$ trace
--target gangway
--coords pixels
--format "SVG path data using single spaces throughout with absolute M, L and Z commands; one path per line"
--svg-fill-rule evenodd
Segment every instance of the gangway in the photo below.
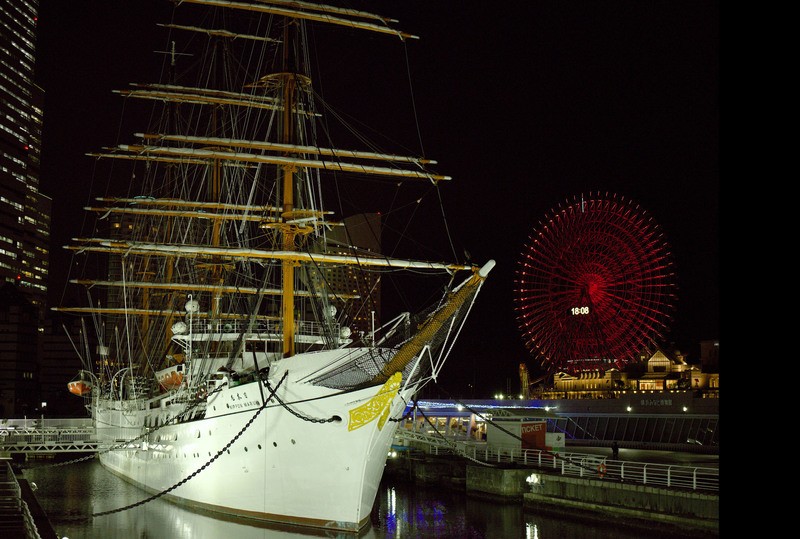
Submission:
M 69 419 L 32 419 L 24 418 L 5 420 L 0 424 L 0 455 L 8 455 L 14 453 L 32 454 L 97 452 L 103 448 L 102 444 L 97 440 L 96 431 L 90 418 Z

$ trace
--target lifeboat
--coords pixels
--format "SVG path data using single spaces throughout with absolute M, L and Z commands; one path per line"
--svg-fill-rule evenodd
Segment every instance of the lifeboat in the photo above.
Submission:
M 157 380 L 160 386 L 166 391 L 179 387 L 183 381 L 184 377 L 184 364 L 178 364 L 161 370 L 156 373 Z
M 69 392 L 75 395 L 80 396 L 84 396 L 92 392 L 92 385 L 90 381 L 83 379 L 79 379 L 68 382 L 68 388 Z

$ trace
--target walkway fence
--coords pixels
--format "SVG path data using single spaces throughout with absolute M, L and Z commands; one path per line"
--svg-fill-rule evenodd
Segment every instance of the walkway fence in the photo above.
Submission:
M 0 537 L 9 538 L 42 539 L 27 504 L 22 498 L 21 488 L 11 467 L 11 461 L 0 459 Z
M 583 453 L 558 452 L 502 446 L 493 447 L 484 442 L 452 439 L 401 430 L 396 437 L 396 448 L 434 455 L 455 455 L 484 464 L 507 466 L 529 467 L 543 473 L 565 475 L 591 479 L 639 484 L 660 488 L 677 489 L 715 493 L 719 493 L 719 468 L 686 466 L 656 463 L 614 460 L 605 457 Z
M 96 432 L 91 419 L 12 419 L 3 421 L 0 425 L 0 453 L 60 453 L 93 452 L 101 449 L 96 438 Z

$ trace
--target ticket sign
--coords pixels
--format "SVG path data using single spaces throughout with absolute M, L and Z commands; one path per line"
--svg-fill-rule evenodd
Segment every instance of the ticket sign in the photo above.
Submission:
M 522 440 L 522 449 L 546 449 L 546 421 L 523 421 L 520 425 L 520 436 Z

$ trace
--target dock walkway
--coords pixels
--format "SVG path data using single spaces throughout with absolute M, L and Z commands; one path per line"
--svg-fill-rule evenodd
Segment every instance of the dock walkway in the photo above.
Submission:
M 7 538 L 36 539 L 59 539 L 44 512 L 39 505 L 27 480 L 17 478 L 9 459 L 0 458 L 0 537 Z

